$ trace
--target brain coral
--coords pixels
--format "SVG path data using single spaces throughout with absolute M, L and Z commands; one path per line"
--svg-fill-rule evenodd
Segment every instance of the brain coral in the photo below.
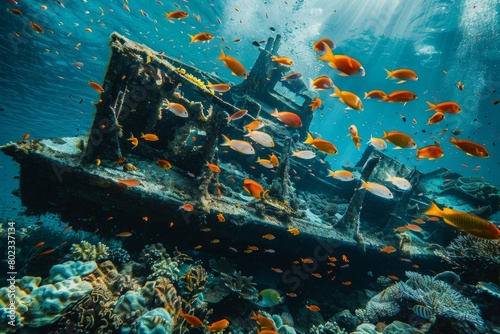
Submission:
M 68 279 L 63 280 L 54 284 L 39 285 L 41 281 L 41 277 L 35 277 L 25 276 L 17 282 L 14 293 L 16 300 L 18 319 L 21 322 L 16 325 L 19 327 L 25 326 L 34 327 L 39 327 L 50 324 L 58 320 L 69 307 L 80 300 L 92 290 L 90 283 L 84 281 L 78 276 L 74 276 Z M 0 306 L 8 305 L 9 301 L 7 287 L 0 289 Z M 0 330 L 6 330 L 2 327 L 5 323 L 0 326 Z

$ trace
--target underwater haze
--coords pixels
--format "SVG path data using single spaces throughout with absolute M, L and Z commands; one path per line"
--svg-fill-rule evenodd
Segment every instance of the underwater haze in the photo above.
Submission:
M 500 143 L 500 1 L 496 0 L 267 0 L 128 0 L 112 1 L 90 0 L 0 0 L 0 145 L 29 140 L 87 135 L 90 131 L 101 95 L 90 83 L 103 84 L 111 54 L 110 36 L 114 32 L 198 69 L 218 76 L 233 87 L 247 79 L 233 74 L 220 58 L 221 51 L 239 61 L 249 73 L 269 38 L 281 37 L 279 55 L 293 60 L 292 72 L 300 72 L 307 88 L 322 100 L 322 106 L 310 112 L 313 116 L 308 133 L 334 144 L 339 153 L 326 155 L 324 161 L 332 171 L 351 170 L 359 181 L 362 168 L 354 169 L 373 138 L 386 138 L 387 148 L 382 153 L 413 170 L 428 174 L 440 169 L 491 189 L 499 187 Z M 407 254 L 395 253 L 397 242 L 373 245 L 376 253 L 392 260 L 375 260 L 376 269 L 366 263 L 373 261 L 361 254 L 338 251 L 301 285 L 304 290 L 290 289 L 278 275 L 291 265 L 288 256 L 297 255 L 296 261 L 308 264 L 304 249 L 310 243 L 287 242 L 278 247 L 260 247 L 259 258 L 244 257 L 245 245 L 238 245 L 239 235 L 226 244 L 222 238 L 225 252 L 201 252 L 221 241 L 212 237 L 205 248 L 189 248 L 193 263 L 167 247 L 138 242 L 125 251 L 128 234 L 140 234 L 132 230 L 114 230 L 112 235 L 100 236 L 93 215 L 80 232 L 70 231 L 56 213 L 32 216 L 20 200 L 20 165 L 6 154 L 0 154 L 0 222 L 26 222 L 25 228 L 44 228 L 43 239 L 31 235 L 17 250 L 26 262 L 22 275 L 43 276 L 45 285 L 58 280 L 50 269 L 60 262 L 39 260 L 53 232 L 60 246 L 51 246 L 42 256 L 69 247 L 57 258 L 76 261 L 93 260 L 67 270 L 80 279 L 99 267 L 98 260 L 112 258 L 127 287 L 115 293 L 116 299 L 109 308 L 116 315 L 102 320 L 114 324 L 109 332 L 164 333 L 228 332 L 239 333 L 351 333 L 364 322 L 381 333 L 388 324 L 405 323 L 393 333 L 415 332 L 444 333 L 451 327 L 458 333 L 480 333 L 484 329 L 499 332 L 494 306 L 500 296 L 498 273 L 500 258 L 500 235 L 496 236 L 498 200 L 487 202 L 496 205 L 481 221 L 469 218 L 495 235 L 472 232 L 478 226 L 464 227 L 433 211 L 439 222 L 425 219 L 422 206 L 412 214 L 403 229 L 416 239 L 414 245 L 430 253 L 429 269 L 422 268 Z M 61 306 L 58 314 L 39 318 L 17 312 L 16 322 L 44 333 L 63 331 L 87 307 L 85 299 L 96 286 L 76 280 L 68 289 L 75 299 Z M 180 297 L 178 302 L 152 309 L 143 297 L 130 297 L 130 303 L 140 311 L 121 317 L 125 294 L 139 291 L 143 282 L 131 284 L 132 271 L 150 280 L 168 276 Z M 313 44 L 324 37 L 333 40 L 332 53 L 361 62 L 365 75 L 347 75 L 319 58 L 327 53 L 315 50 Z M 330 218 L 341 221 L 357 188 L 347 194 L 318 194 L 324 206 L 300 207 L 306 216 L 316 209 L 322 217 L 331 200 L 345 197 Z M 210 277 L 220 278 L 220 300 L 207 292 L 208 303 L 186 283 L 205 269 L 207 286 L 217 286 Z M 113 257 L 65 256 L 78 253 L 85 240 L 103 245 Z M 464 302 L 432 309 L 421 295 L 439 293 Z M 371 212 L 362 216 L 366 228 L 388 196 L 368 188 L 374 198 Z M 383 134 L 401 132 L 412 137 L 417 147 L 405 148 Z M 460 105 L 460 112 L 444 110 L 440 120 L 430 121 L 437 110 L 427 110 L 446 101 Z M 364 106 L 361 111 L 348 108 L 348 97 L 332 96 L 337 90 L 356 94 Z M 330 77 L 336 89 L 313 90 L 311 82 L 322 75 Z M 418 74 L 418 80 L 388 77 L 388 71 L 407 69 Z M 416 152 L 429 145 L 442 148 L 444 155 L 429 159 Z M 407 89 L 418 97 L 404 101 L 391 101 L 390 92 Z M 238 189 L 253 201 L 266 200 L 258 188 L 258 197 L 238 183 Z M 465 260 L 456 254 L 466 246 L 469 251 L 484 257 Z M 193 42 L 191 37 L 204 31 L 214 35 L 208 42 Z M 381 240 L 399 226 L 372 231 Z M 389 98 L 364 98 L 372 90 L 382 90 Z M 278 82 L 276 91 L 293 99 L 294 93 Z M 224 271 L 231 265 L 219 259 L 233 256 L 238 270 Z M 484 202 L 464 199 L 463 203 L 479 211 Z M 469 150 L 455 146 L 452 138 L 471 142 Z M 74 332 L 106 332 L 78 324 Z M 386 221 L 402 213 L 394 200 L 394 212 L 380 219 Z M 403 190 L 393 181 L 392 191 L 403 201 Z M 353 143 L 352 124 L 358 129 L 360 147 Z M 487 275 L 474 267 L 473 263 L 488 263 Z M 315 202 L 315 197 L 297 192 L 299 200 Z M 174 315 L 169 311 L 182 300 L 184 308 Z M 148 273 L 159 262 L 171 267 Z M 247 208 L 252 216 L 260 208 L 252 202 Z M 187 17 L 166 17 L 177 11 L 187 12 Z M 357 267 L 350 277 L 345 272 L 349 265 Z M 242 274 L 248 285 L 236 287 Z M 0 321 L 8 322 L 8 312 L 0 313 Z M 418 233 L 435 223 L 423 238 Z M 0 237 L 6 238 L 7 225 L 0 229 Z M 454 200 L 447 199 L 442 206 L 451 207 Z M 275 238 L 263 232 L 265 243 Z M 347 309 L 351 314 L 344 319 L 339 314 Z M 0 327 L 0 331 L 13 331 L 13 327 Z M 267 261 L 268 254 L 281 260 Z M 275 328 L 262 324 L 272 320 Z M 446 271 L 445 278 L 433 276 Z M 328 304 L 328 297 L 340 302 Z M 218 153 L 230 148 L 219 146 Z M 438 193 L 437 185 L 428 192 Z M 245 321 L 234 314 L 245 314 Z M 200 329 L 193 329 L 201 318 Z M 295 231 L 285 229 L 289 237 Z M 313 166 L 308 171 L 315 177 Z

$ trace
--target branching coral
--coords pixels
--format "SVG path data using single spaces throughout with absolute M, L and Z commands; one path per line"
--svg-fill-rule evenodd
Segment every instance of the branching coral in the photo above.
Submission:
M 180 273 L 178 266 L 180 265 L 177 262 L 173 261 L 169 258 L 168 259 L 164 259 L 157 263 L 153 264 L 152 269 L 152 273 L 148 277 L 148 279 L 152 279 L 164 276 L 167 277 L 173 281 L 177 281 Z
M 455 238 L 446 249 L 441 249 L 433 250 L 436 254 L 463 272 L 469 271 L 473 271 L 479 274 L 483 277 L 489 273 L 497 274 L 500 269 L 500 243 L 496 240 L 492 240 L 479 238 L 469 234 L 464 234 Z
M 99 242 L 97 245 L 93 245 L 86 241 L 83 241 L 79 244 L 73 244 L 71 248 L 71 253 L 70 257 L 76 261 L 80 260 L 89 261 L 97 261 L 104 260 L 109 258 L 109 248 L 104 244 Z
M 255 283 L 252 282 L 253 276 L 242 276 L 241 272 L 236 272 L 232 275 L 221 273 L 221 278 L 225 286 L 229 288 L 230 290 L 239 294 L 242 298 L 250 300 L 256 299 L 258 294 L 258 290 L 254 287 Z

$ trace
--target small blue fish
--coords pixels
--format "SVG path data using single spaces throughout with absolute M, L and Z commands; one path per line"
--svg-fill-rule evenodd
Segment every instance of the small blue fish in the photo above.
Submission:
M 279 292 L 273 289 L 266 289 L 259 292 L 258 299 L 256 303 L 258 306 L 263 307 L 271 307 L 279 304 L 282 302 L 282 298 L 279 293 Z

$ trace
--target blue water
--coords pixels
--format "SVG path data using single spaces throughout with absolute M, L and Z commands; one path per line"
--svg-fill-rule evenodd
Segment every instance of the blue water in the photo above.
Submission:
M 399 103 L 381 103 L 375 100 L 363 100 L 364 111 L 345 110 L 345 105 L 329 95 L 332 91 L 319 93 L 325 109 L 317 110 L 310 129 L 337 146 L 339 154 L 327 158 L 334 170 L 357 163 L 370 137 L 381 137 L 384 131 L 398 130 L 413 135 L 419 148 L 439 141 L 446 154 L 443 158 L 433 161 L 415 159 L 415 150 L 393 150 L 391 144 L 386 152 L 409 166 L 428 172 L 443 167 L 467 176 L 474 175 L 482 177 L 491 184 L 498 186 L 500 122 L 500 105 L 491 102 L 500 99 L 500 4 L 498 0 L 416 1 L 378 0 L 239 1 L 223 0 L 177 1 L 178 8 L 173 1 L 129 0 L 130 12 L 125 10 L 121 1 L 61 0 L 65 7 L 54 1 L 2 0 L 0 7 L 0 144 L 19 140 L 28 131 L 32 139 L 57 137 L 88 133 L 92 122 L 98 93 L 88 85 L 88 81 L 102 82 L 110 54 L 109 37 L 113 31 L 207 71 L 215 72 L 232 83 L 239 83 L 242 79 L 231 75 L 217 58 L 222 48 L 250 69 L 260 52 L 251 41 L 260 41 L 279 34 L 283 37 L 279 54 L 292 58 L 295 63 L 293 70 L 301 72 L 306 80 L 327 74 L 340 89 L 354 92 L 361 97 L 370 90 L 379 89 L 389 92 L 400 89 L 407 89 L 417 93 L 418 99 L 403 106 Z M 332 38 L 336 45 L 335 53 L 348 55 L 360 61 L 367 72 L 365 77 L 342 77 L 318 59 L 312 48 L 312 42 L 324 37 Z M 11 193 L 18 188 L 19 165 L 0 153 L 0 220 L 15 219 L 23 209 L 18 198 Z M 444 121 L 436 125 L 425 125 L 432 112 L 426 112 L 427 102 L 457 101 L 462 107 L 461 114 L 447 115 Z M 491 152 L 488 159 L 470 157 L 449 143 L 453 130 L 462 131 L 456 138 L 467 139 L 484 145 Z M 411 68 L 419 75 L 418 81 L 397 85 L 395 80 L 387 80 L 385 69 L 393 70 L 399 68 Z M 203 31 L 212 32 L 216 37 L 209 43 L 189 43 L 189 36 Z M 358 151 L 347 134 L 351 124 L 356 125 L 364 141 Z M 169 22 L 163 14 L 177 9 L 187 10 L 191 15 L 184 20 Z M 40 35 L 29 25 L 31 20 L 46 32 Z M 11 14 L 11 9 L 19 9 L 23 15 Z M 464 90 L 458 90 L 457 81 L 463 82 Z

